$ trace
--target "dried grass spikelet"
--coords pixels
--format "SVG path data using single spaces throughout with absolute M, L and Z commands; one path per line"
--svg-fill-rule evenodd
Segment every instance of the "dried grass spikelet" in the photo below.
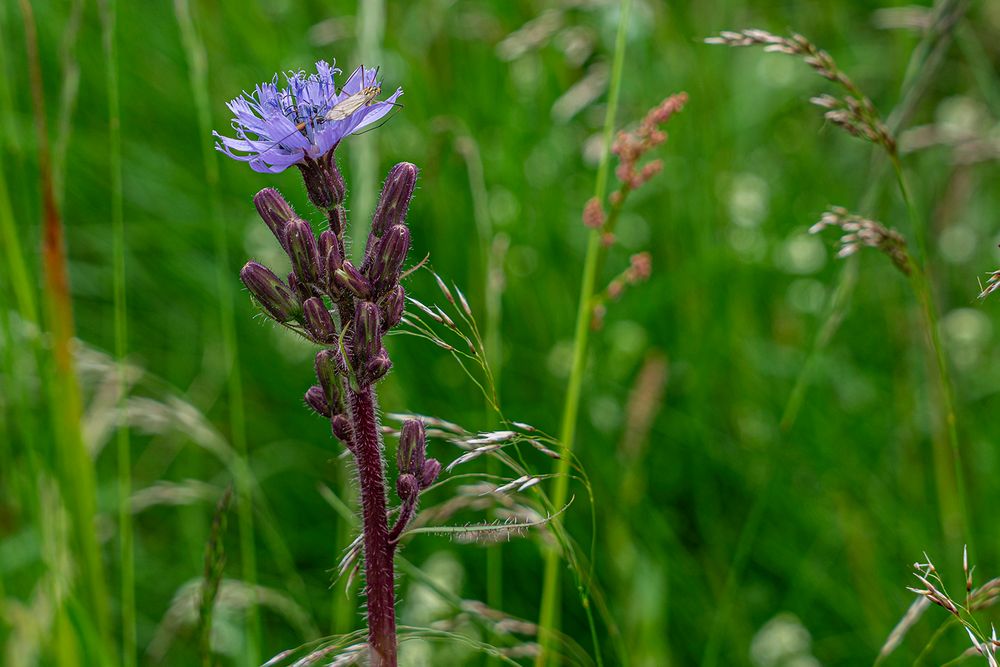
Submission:
M 924 554 L 925 562 L 914 563 L 914 575 L 922 587 L 906 587 L 919 597 L 892 631 L 880 651 L 879 660 L 883 659 L 898 647 L 907 633 L 931 605 L 937 605 L 953 616 L 966 630 L 972 645 L 963 655 L 982 655 L 991 667 L 999 667 L 996 656 L 1000 644 L 995 629 L 991 626 L 989 635 L 974 617 L 974 613 L 996 604 L 1000 595 L 1000 579 L 992 579 L 977 588 L 973 587 L 973 568 L 969 567 L 967 548 L 963 552 L 964 598 L 955 598 L 948 592 L 940 575 L 928 556 Z
M 912 274 L 912 269 L 904 238 L 900 233 L 877 222 L 852 213 L 841 207 L 833 207 L 821 216 L 820 220 L 809 229 L 810 234 L 820 233 L 828 227 L 837 227 L 844 232 L 840 239 L 840 248 L 837 255 L 843 258 L 854 254 L 863 246 L 875 248 L 890 258 L 897 269 L 908 276 Z
M 760 29 L 748 29 L 740 31 L 723 31 L 718 36 L 707 38 L 706 43 L 736 47 L 763 46 L 765 52 L 774 52 L 799 57 L 822 77 L 836 84 L 847 93 L 841 97 L 826 94 L 810 98 L 812 103 L 826 110 L 824 116 L 827 120 L 853 135 L 881 146 L 893 157 L 897 154 L 896 142 L 871 101 L 844 71 L 840 69 L 830 54 L 816 46 L 800 34 L 794 34 L 790 37 L 779 36 Z
M 982 300 L 1000 288 L 1000 270 L 996 270 L 991 273 L 987 279 L 985 286 L 980 285 L 981 289 L 979 296 Z

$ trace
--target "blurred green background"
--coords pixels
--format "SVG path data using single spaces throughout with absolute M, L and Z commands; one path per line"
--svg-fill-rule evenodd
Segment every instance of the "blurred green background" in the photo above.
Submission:
M 634 2 L 617 125 L 626 126 L 670 93 L 687 90 L 691 102 L 669 123 L 663 173 L 629 200 L 602 285 L 642 249 L 652 252 L 653 277 L 610 306 L 604 327 L 592 339 L 576 449 L 594 488 L 597 580 L 627 656 L 599 617 L 604 659 L 614 665 L 868 665 L 912 600 L 910 566 L 926 549 L 954 590 L 962 589 L 961 537 L 943 535 L 932 444 L 940 438 L 935 380 L 909 284 L 881 255 L 861 252 L 858 285 L 834 339 L 816 356 L 801 412 L 787 430 L 778 426 L 845 264 L 834 258 L 834 238 L 808 236 L 807 229 L 830 204 L 857 209 L 869 183 L 879 182 L 872 205 L 861 212 L 913 236 L 895 185 L 870 146 L 826 124 L 807 100 L 831 87 L 795 58 L 702 44 L 719 30 L 749 27 L 804 34 L 835 56 L 887 117 L 894 108 L 930 6 L 885 2 Z M 285 267 L 250 201 L 257 189 L 273 185 L 313 218 L 296 170 L 268 177 L 213 152 L 208 173 L 191 72 L 203 47 L 211 128 L 228 130 L 227 101 L 278 71 L 305 68 L 324 58 L 349 71 L 358 63 L 379 64 L 387 89 L 403 86 L 405 108 L 380 129 L 338 148 L 354 219 L 369 214 L 382 176 L 396 160 L 412 161 L 423 169 L 409 219 L 414 239 L 413 264 L 429 252 L 432 268 L 465 291 L 482 325 L 488 294 L 501 288 L 499 391 L 506 416 L 557 433 L 567 377 L 586 232 L 579 215 L 594 186 L 619 3 L 599 0 L 423 0 L 370 2 L 191 0 L 195 41 L 181 38 L 185 2 L 120 2 L 118 12 L 127 310 L 138 664 L 198 664 L 192 584 L 200 579 L 216 501 L 236 471 L 215 237 L 223 229 L 245 413 L 246 443 L 254 485 L 255 568 L 262 593 L 260 657 L 361 626 L 360 602 L 330 578 L 353 530 L 318 490 L 322 484 L 350 503 L 353 483 L 323 422 L 303 410 L 301 395 L 311 382 L 311 348 L 259 318 L 236 274 L 247 257 Z M 997 266 L 1000 134 L 1000 2 L 971 2 L 902 132 L 903 160 L 929 237 L 929 262 L 957 396 L 977 584 L 1000 572 L 994 510 L 1000 502 L 995 417 L 1000 406 L 1000 313 L 994 301 L 977 302 L 977 278 Z M 83 430 L 96 477 L 97 537 L 113 620 L 119 611 L 111 171 L 101 2 L 30 0 L 38 30 L 46 120 L 65 231 L 84 405 Z M 60 478 L 53 413 L 43 372 L 51 347 L 25 319 L 12 292 L 8 240 L 0 270 L 3 366 L 0 370 L 0 662 L 7 665 L 89 664 L 54 638 L 60 625 L 90 632 Z M 38 301 L 42 299 L 40 180 L 22 9 L 16 0 L 0 2 L 0 150 L 13 227 Z M 394 372 L 380 388 L 382 409 L 436 415 L 475 430 L 496 427 L 476 388 L 446 352 L 413 337 L 391 339 Z M 487 601 L 486 547 L 422 534 L 402 554 L 447 592 L 471 600 Z M 213 641 L 220 664 L 247 664 L 245 561 L 233 512 L 223 541 L 228 559 Z M 541 542 L 534 536 L 504 544 L 502 611 L 530 621 L 538 618 Z M 454 607 L 404 571 L 399 576 L 400 622 L 420 627 L 439 622 L 488 643 L 496 639 L 457 617 Z M 410 646 L 410 664 L 483 664 L 484 658 L 457 641 Z M 911 664 L 946 617 L 936 607 L 925 614 L 885 664 Z M 563 585 L 562 630 L 592 653 L 586 618 L 568 572 Z M 586 552 L 592 536 L 590 508 L 579 485 L 565 524 Z M 969 646 L 955 626 L 930 650 L 923 664 L 942 664 Z M 433 281 L 422 271 L 406 288 L 424 302 L 442 302 Z M 487 281 L 488 252 L 501 261 L 504 281 Z M 458 451 L 434 441 L 431 453 L 448 462 Z M 552 463 L 541 456 L 529 459 L 543 473 Z

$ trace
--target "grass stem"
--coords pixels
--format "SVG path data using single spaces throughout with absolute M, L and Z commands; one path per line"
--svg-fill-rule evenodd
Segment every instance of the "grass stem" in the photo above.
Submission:
M 117 34 L 117 0 L 104 0 L 99 3 L 102 21 L 108 103 L 111 216 L 113 251 L 113 280 L 114 346 L 117 363 L 118 405 L 118 426 L 116 436 L 117 464 L 120 579 L 121 660 L 123 667 L 133 667 L 136 663 L 136 620 L 135 573 L 132 516 L 130 502 L 132 491 L 130 437 L 126 414 L 126 404 L 128 387 L 127 352 L 127 317 L 125 253 L 125 235 L 123 215 L 123 186 Z
M 601 247 L 600 231 L 590 229 L 581 283 L 574 335 L 572 363 L 563 410 L 559 438 L 562 448 L 552 497 L 553 507 L 557 509 L 565 505 L 568 493 L 570 462 L 575 439 L 581 392 L 586 366 L 593 298 L 595 293 Z M 610 151 L 623 75 L 631 0 L 622 0 L 621 4 L 604 126 L 602 152 L 595 185 L 595 196 L 600 202 L 605 200 L 610 168 Z M 545 552 L 545 565 L 539 624 L 540 651 L 535 663 L 536 667 L 545 667 L 553 662 L 551 638 L 558 627 L 560 592 L 560 554 L 555 548 Z M 562 518 L 554 518 L 555 522 L 561 522 Z
M 915 269 L 911 278 L 912 287 L 920 305 L 923 325 L 938 376 L 943 426 L 947 436 L 951 467 L 954 478 L 949 480 L 948 465 L 934 465 L 938 488 L 942 527 L 948 551 L 956 553 L 962 545 L 967 545 L 974 554 L 973 539 L 967 505 L 965 478 L 961 460 L 961 449 L 957 426 L 954 391 L 944 347 L 941 339 L 937 308 L 934 301 L 928 265 L 928 255 L 925 227 L 917 210 L 898 156 L 893 153 L 891 161 L 901 196 L 904 201 L 910 221 L 910 226 L 917 243 L 918 257 L 914 258 Z M 936 454 L 935 458 L 949 458 Z
M 108 636 L 108 602 L 101 556 L 94 529 L 96 510 L 96 473 L 81 430 L 82 402 L 73 353 L 74 326 L 63 221 L 60 214 L 55 191 L 40 59 L 34 13 L 30 2 L 19 0 L 24 25 L 31 95 L 37 140 L 38 166 L 42 205 L 42 259 L 46 326 L 51 335 L 52 366 L 43 373 L 57 445 L 55 466 L 60 475 L 60 491 L 72 519 L 72 531 L 83 577 L 84 602 L 104 660 L 109 660 L 112 653 Z

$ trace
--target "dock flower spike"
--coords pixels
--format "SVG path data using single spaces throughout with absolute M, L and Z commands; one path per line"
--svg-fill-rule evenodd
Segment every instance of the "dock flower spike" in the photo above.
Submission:
M 236 134 L 235 138 L 223 136 L 215 132 L 217 150 L 234 159 L 247 162 L 253 170 L 262 173 L 278 173 L 290 166 L 317 159 L 334 149 L 343 138 L 375 123 L 387 115 L 403 91 L 400 87 L 386 100 L 374 100 L 382 89 L 375 69 L 358 66 L 338 92 L 333 79 L 342 71 L 320 60 L 313 75 L 302 71 L 285 73 L 286 86 L 279 89 L 277 73 L 270 82 L 259 83 L 251 94 L 245 92 L 227 105 L 234 115 L 231 124 Z

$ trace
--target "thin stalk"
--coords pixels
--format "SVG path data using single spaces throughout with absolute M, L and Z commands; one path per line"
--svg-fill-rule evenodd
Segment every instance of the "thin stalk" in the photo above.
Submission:
M 578 414 L 587 356 L 593 297 L 595 293 L 601 247 L 601 237 L 599 230 L 591 230 L 589 234 L 576 318 L 572 362 L 560 429 L 561 456 L 558 463 L 552 499 L 556 511 L 565 505 L 568 492 L 571 453 L 574 445 Z M 602 152 L 595 185 L 595 197 L 601 202 L 605 199 L 610 168 L 610 152 L 624 68 L 627 28 L 631 7 L 631 0 L 621 1 L 613 64 L 603 132 Z M 539 623 L 540 652 L 535 662 L 536 667 L 544 667 L 553 662 L 551 638 L 558 625 L 560 590 L 560 553 L 555 548 L 545 552 L 545 566 Z M 555 522 L 560 523 L 562 518 L 554 518 Z
M 502 370 L 501 350 L 502 346 L 501 330 L 502 304 L 500 292 L 503 279 L 502 248 L 500 244 L 492 243 L 492 233 L 487 237 L 481 239 L 481 247 L 486 256 L 485 303 L 484 351 L 486 364 L 493 369 L 493 393 L 498 405 L 500 400 L 500 374 Z M 487 605 L 495 609 L 503 609 L 503 544 L 498 542 L 487 547 Z M 489 420 L 488 427 L 493 428 L 496 424 L 496 412 L 487 397 L 484 408 Z M 487 473 L 496 475 L 500 472 L 500 461 L 495 457 L 487 457 Z M 495 657 L 490 657 L 489 664 L 499 663 Z
M 501 328 L 502 314 L 503 258 L 506 239 L 495 237 L 488 206 L 488 198 L 481 155 L 478 144 L 464 132 L 454 140 L 457 152 L 463 156 L 466 167 L 473 207 L 473 213 L 479 244 L 480 259 L 483 264 L 483 299 L 485 306 L 485 315 L 483 347 L 485 362 L 492 372 L 492 399 L 486 396 L 484 407 L 487 428 L 494 428 L 499 423 L 495 405 L 500 405 L 500 374 L 502 370 L 502 333 Z M 487 546 L 486 554 L 487 605 L 494 609 L 503 609 L 503 544 L 498 542 Z M 487 457 L 487 474 L 496 475 L 500 473 L 500 461 L 495 457 Z M 489 657 L 488 664 L 497 664 L 496 657 Z
M 120 561 L 120 597 L 122 644 L 121 659 L 124 667 L 133 667 L 136 663 L 136 615 L 133 531 L 130 503 L 132 485 L 131 472 L 130 437 L 126 416 L 127 373 L 127 310 L 125 280 L 125 235 L 123 217 L 123 183 L 121 141 L 119 78 L 117 58 L 117 0 L 103 0 L 100 4 L 103 32 L 108 102 L 111 211 L 113 254 L 114 347 L 117 362 L 118 404 L 118 427 L 116 436 L 118 491 L 119 553 Z
M 81 431 L 82 404 L 73 355 L 74 328 L 63 224 L 56 199 L 46 118 L 42 76 L 34 15 L 31 4 L 26 0 L 19 0 L 24 23 L 31 94 L 38 145 L 38 165 L 42 204 L 42 254 L 46 323 L 51 335 L 53 367 L 46 372 L 46 384 L 58 449 L 57 455 L 61 490 L 73 520 L 73 531 L 84 582 L 84 600 L 106 661 L 110 659 L 108 632 L 108 604 L 100 552 L 95 535 L 94 522 L 96 511 L 96 474 Z
M 384 463 L 382 452 L 383 446 L 378 419 L 374 388 L 370 385 L 350 392 L 349 408 L 354 437 L 354 454 L 357 465 L 362 504 L 364 553 L 369 641 L 372 667 L 396 667 L 397 661 L 395 614 L 394 547 L 389 538 Z
M 22 147 L 14 111 L 14 97 L 11 88 L 17 83 L 11 71 L 10 62 L 8 58 L 8 50 L 0 48 L 0 123 L 2 123 L 4 137 L 3 148 L 9 147 L 17 157 L 21 157 Z M 12 43 L 6 28 L 8 7 L 12 7 L 13 3 L 1 3 L 0 8 L 0 37 L 6 45 Z
M 257 590 L 257 572 L 253 516 L 252 475 L 249 470 L 244 411 L 243 391 L 234 317 L 234 302 L 231 285 L 231 269 L 228 258 L 227 225 L 218 195 L 219 173 L 214 151 L 208 139 L 211 133 L 211 116 L 209 98 L 207 59 L 204 46 L 193 19 L 188 0 L 174 0 L 174 7 L 188 65 L 191 90 L 196 109 L 206 182 L 210 201 L 219 302 L 219 315 L 222 343 L 222 353 L 227 374 L 229 422 L 233 445 L 248 473 L 235 476 L 237 518 L 242 570 L 242 577 L 253 597 L 247 608 L 247 647 L 246 658 L 249 665 L 259 665 L 261 631 Z
M 20 317 L 28 324 L 34 325 L 40 321 L 33 287 L 21 242 L 22 235 L 20 234 L 15 221 L 4 168 L 4 160 L 0 160 L 0 247 L 2 247 L 5 269 Z
M 967 19 L 962 19 L 955 30 L 958 36 L 957 44 L 970 67 L 973 75 L 981 94 L 994 115 L 1000 115 L 1000 90 L 994 81 L 996 74 L 994 65 L 980 40 Z
M 915 667 L 924 664 L 925 660 L 936 646 L 938 642 L 951 627 L 959 623 L 959 621 L 953 617 L 949 617 L 946 621 L 941 624 L 935 631 L 912 664 Z M 965 659 L 963 655 L 961 659 Z
M 970 528 L 965 480 L 961 460 L 961 450 L 957 427 L 954 390 L 940 333 L 937 310 L 931 289 L 931 281 L 928 268 L 926 233 L 908 186 L 898 155 L 892 154 L 891 160 L 900 192 L 906 206 L 919 255 L 915 260 L 916 267 L 913 273 L 911 283 L 921 307 L 922 318 L 938 375 L 942 402 L 943 418 L 949 444 L 954 480 L 947 479 L 947 467 L 935 465 L 935 474 L 938 480 L 938 488 L 943 497 L 939 499 L 941 507 L 941 519 L 946 543 L 957 550 L 959 544 L 967 544 L 973 552 L 973 534 Z M 955 513 L 960 515 L 961 528 L 956 528 Z M 957 531 L 964 533 L 956 536 Z

